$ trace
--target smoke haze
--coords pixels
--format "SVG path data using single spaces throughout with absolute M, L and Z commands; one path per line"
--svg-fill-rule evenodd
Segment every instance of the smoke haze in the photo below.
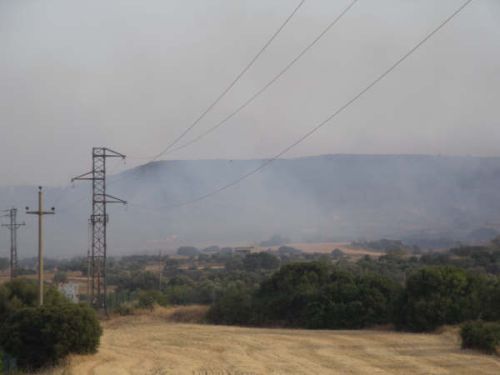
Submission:
M 247 63 L 297 4 L 288 0 L 144 1 L 122 0 L 96 1 L 35 0 L 21 1 L 0 0 L 0 159 L 8 161 L 0 165 L 2 185 L 65 185 L 71 177 L 88 169 L 91 147 L 104 145 L 129 155 L 129 166 L 141 165 L 145 160 L 134 158 L 156 154 L 198 116 Z M 500 79 L 499 71 L 500 2 L 493 0 L 475 1 L 399 68 L 348 111 L 292 152 L 290 156 L 337 153 L 392 154 L 407 153 L 498 156 Z M 432 0 L 410 1 L 392 0 L 366 1 L 360 0 L 337 25 L 274 86 L 255 102 L 217 132 L 191 147 L 169 156 L 176 159 L 255 159 L 268 157 L 292 142 L 342 104 L 391 64 L 461 4 L 461 0 Z M 349 1 L 307 1 L 271 46 L 235 88 L 187 139 L 212 126 L 267 82 L 348 5 Z

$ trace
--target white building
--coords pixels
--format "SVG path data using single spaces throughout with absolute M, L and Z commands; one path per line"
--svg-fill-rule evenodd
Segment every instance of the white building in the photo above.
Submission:
M 79 296 L 78 289 L 79 291 L 78 284 L 76 283 L 70 283 L 72 282 L 68 283 L 60 284 L 58 288 L 61 293 L 72 302 L 77 303 L 79 302 Z

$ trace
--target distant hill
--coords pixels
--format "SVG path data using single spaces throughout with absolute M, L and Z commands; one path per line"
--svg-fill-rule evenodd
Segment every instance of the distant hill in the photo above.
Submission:
M 425 156 L 324 155 L 320 156 L 278 160 L 267 168 L 236 186 L 195 204 L 169 209 L 173 205 L 191 200 L 228 183 L 259 165 L 260 160 L 224 160 L 160 161 L 147 164 L 110 177 L 109 192 L 131 202 L 128 208 L 110 207 L 110 254 L 177 247 L 183 244 L 215 244 L 260 242 L 276 234 L 294 241 L 342 241 L 385 238 L 432 244 L 444 239 L 463 241 L 485 240 L 496 235 L 500 224 L 500 158 Z M 47 218 L 47 251 L 57 255 L 81 254 L 86 251 L 87 221 L 90 211 L 90 187 L 80 183 L 77 188 L 55 189 L 47 188 L 47 205 L 56 205 L 57 215 Z M 0 192 L 0 207 L 9 208 L 13 202 L 19 208 L 35 204 L 35 187 L 1 187 Z M 20 242 L 30 257 L 34 253 L 35 217 L 20 217 L 30 225 L 20 230 Z M 8 250 L 8 234 L 5 230 L 0 237 L 0 256 Z

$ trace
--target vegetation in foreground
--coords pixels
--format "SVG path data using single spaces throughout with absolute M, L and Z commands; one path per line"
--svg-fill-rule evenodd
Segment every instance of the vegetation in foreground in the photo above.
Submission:
M 86 305 L 69 303 L 56 289 L 48 288 L 45 293 L 45 306 L 37 307 L 37 288 L 33 280 L 17 279 L 0 286 L 0 350 L 16 360 L 17 368 L 25 370 L 34 370 L 54 365 L 70 354 L 96 353 L 102 331 L 94 311 Z
M 211 247 L 206 251 L 190 247 L 179 248 L 180 257 L 168 259 L 162 271 L 163 283 L 159 289 L 158 275 L 145 270 L 144 264 L 151 264 L 146 257 L 124 258 L 114 264 L 114 281 L 118 287 L 115 298 L 125 295 L 134 303 L 117 303 L 119 313 L 128 314 L 133 306 L 147 308 L 156 304 L 209 304 L 210 308 L 207 317 L 208 321 L 218 324 L 326 329 L 356 329 L 390 324 L 401 330 L 417 332 L 430 332 L 443 325 L 456 324 L 477 320 L 491 322 L 500 321 L 500 239 L 494 239 L 489 246 L 463 246 L 440 252 L 426 252 L 414 246 L 406 246 L 398 241 L 383 240 L 366 243 L 366 248 L 379 252 L 386 248 L 382 256 L 366 256 L 356 259 L 349 258 L 339 249 L 332 250 L 331 254 L 307 254 L 288 246 L 281 246 L 278 250 L 261 253 L 237 254 L 226 248 Z
M 461 247 L 439 252 L 426 252 L 414 246 L 407 246 L 400 242 L 387 240 L 357 243 L 374 252 L 374 256 L 349 257 L 341 249 L 333 249 L 330 254 L 308 253 L 286 246 L 260 253 L 237 252 L 230 248 L 212 247 L 202 250 L 192 247 L 180 248 L 177 256 L 164 257 L 136 256 L 110 259 L 108 274 L 115 291 L 109 297 L 108 303 L 112 310 L 123 315 L 131 314 L 135 308 L 151 309 L 156 305 L 210 305 L 206 320 L 216 324 L 319 329 L 358 329 L 382 325 L 392 325 L 401 330 L 419 332 L 432 331 L 442 325 L 463 323 L 461 333 L 464 348 L 474 348 L 493 354 L 498 343 L 498 322 L 500 318 L 500 238 L 487 246 Z M 46 293 L 47 306 L 36 308 L 36 288 L 32 282 L 19 279 L 0 287 L 0 317 L 1 329 L 0 348 L 18 359 L 21 368 L 37 368 L 56 363 L 70 353 L 93 353 L 97 348 L 101 331 L 93 311 L 84 306 L 69 304 L 56 290 L 49 288 Z M 86 266 L 82 258 L 46 262 L 55 271 L 53 283 L 65 283 L 75 271 L 85 274 Z M 53 334 L 62 323 L 69 334 Z M 34 339 L 26 339 L 32 331 L 37 333 Z M 83 337 L 76 344 L 70 337 Z
M 461 328 L 460 334 L 462 339 L 462 347 L 465 349 L 475 349 L 483 351 L 490 354 L 497 353 L 498 348 L 500 345 L 500 323 L 492 322 L 475 321 L 465 323 Z

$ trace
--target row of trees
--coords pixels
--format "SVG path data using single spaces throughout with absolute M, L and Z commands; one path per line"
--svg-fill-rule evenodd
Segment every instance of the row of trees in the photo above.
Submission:
M 458 268 L 446 266 L 434 266 L 422 268 L 411 275 L 404 286 L 389 278 L 370 272 L 358 272 L 338 266 L 332 266 L 321 262 L 288 264 L 255 289 L 245 288 L 229 288 L 224 295 L 214 303 L 209 312 L 210 321 L 221 324 L 280 325 L 295 327 L 336 329 L 345 328 L 355 329 L 390 323 L 401 329 L 413 331 L 431 331 L 443 324 L 455 324 L 474 319 L 500 320 L 500 282 L 497 277 L 472 273 Z

